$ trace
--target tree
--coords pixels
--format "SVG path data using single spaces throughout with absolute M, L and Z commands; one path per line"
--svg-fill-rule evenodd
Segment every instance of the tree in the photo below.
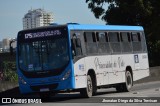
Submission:
M 86 0 L 86 3 L 88 3 L 88 7 L 97 19 L 99 19 L 99 18 L 106 22 L 106 24 L 119 25 L 139 25 L 144 27 L 145 33 L 146 35 L 148 48 L 149 52 L 149 56 L 151 61 L 151 66 L 156 65 L 160 65 L 160 59 L 157 59 L 157 55 L 159 58 L 160 51 L 156 51 L 159 50 L 160 50 L 160 43 L 159 45 L 160 39 L 160 1 L 158 0 Z M 105 5 L 108 4 L 108 7 Z
M 130 25 L 144 25 L 146 20 L 147 22 L 148 20 L 148 16 L 150 16 L 152 11 L 152 8 L 150 2 L 148 2 L 145 0 L 86 0 L 87 4 L 88 2 L 88 7 L 94 14 L 96 18 L 100 18 L 106 22 L 106 24 L 115 24 L 124 25 L 125 24 Z M 109 4 L 108 8 L 104 8 L 104 4 L 107 3 Z

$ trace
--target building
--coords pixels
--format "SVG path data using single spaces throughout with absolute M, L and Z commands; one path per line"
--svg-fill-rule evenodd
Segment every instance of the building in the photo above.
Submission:
M 3 44 L 1 40 L 0 42 L 0 53 L 4 52 L 3 51 Z
M 10 39 L 6 38 L 2 40 L 2 44 L 3 52 L 9 52 L 9 49 Z
M 43 26 L 47 26 L 52 23 L 53 23 L 53 13 L 49 12 L 47 12 L 43 9 L 32 9 L 30 10 L 29 10 L 27 14 L 24 15 L 23 20 L 23 29 L 27 29 Z
M 0 43 L 0 48 L 3 48 L 3 44 L 1 40 Z
M 1 41 L 0 42 L 0 53 L 3 53 L 10 52 L 10 42 L 12 41 L 11 45 L 15 51 L 17 44 L 16 46 L 17 41 L 16 43 L 16 38 L 6 38 Z

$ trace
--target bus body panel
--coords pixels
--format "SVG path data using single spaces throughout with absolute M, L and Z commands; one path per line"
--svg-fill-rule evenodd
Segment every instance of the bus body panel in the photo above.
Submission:
M 85 57 L 79 60 L 74 64 L 75 80 L 75 88 L 82 88 L 86 87 L 87 83 L 86 78 L 87 72 L 91 69 L 95 70 L 97 82 L 97 86 L 107 85 L 109 84 L 124 83 L 125 81 L 125 72 L 129 70 L 126 70 L 127 66 L 130 66 L 132 70 L 133 74 L 133 81 L 135 81 L 145 77 L 149 76 L 149 71 L 148 64 L 144 64 L 145 63 L 147 63 L 147 55 L 146 53 L 141 53 L 143 54 L 139 54 L 138 53 L 139 61 L 138 69 L 136 64 L 135 66 L 135 60 L 134 56 L 138 54 L 133 54 L 116 55 L 112 55 L 96 56 L 91 56 Z M 141 65 L 139 64 L 143 64 L 143 65 Z M 84 61 L 85 58 L 85 63 Z M 112 60 L 111 58 L 112 56 Z
M 135 65 L 134 55 L 140 55 L 139 53 L 135 54 L 134 53 L 130 54 L 124 54 L 124 55 L 120 53 L 121 54 L 111 54 L 99 56 L 88 56 L 84 57 L 84 61 L 83 59 L 81 59 L 74 64 L 74 72 L 76 77 L 75 80 L 75 88 L 85 88 L 87 84 L 86 77 L 88 71 L 93 69 L 95 71 L 96 77 L 96 81 L 97 81 L 96 85 L 99 86 L 106 85 L 110 84 L 123 83 L 126 81 L 125 76 L 125 74 L 127 66 L 130 66 L 132 70 L 133 74 L 133 81 L 135 81 L 145 77 L 149 76 L 148 67 L 149 67 L 148 62 L 148 58 L 147 53 L 145 53 L 147 57 L 146 60 L 147 61 L 140 61 L 141 67 L 141 69 L 135 69 Z M 143 31 L 143 28 L 139 26 L 120 26 L 108 25 L 104 26 L 94 25 L 68 25 L 69 29 L 76 33 L 76 32 L 80 33 L 80 31 L 103 31 L 135 31 L 140 32 L 138 31 Z M 81 66 L 81 64 L 83 68 L 84 67 L 85 70 L 82 75 L 81 71 L 79 69 Z M 103 68 L 106 66 L 108 68 Z M 143 62 L 145 63 L 147 64 L 143 64 Z M 84 62 L 84 66 L 83 64 Z
M 77 30 L 80 35 L 82 34 L 86 31 L 96 32 L 97 31 L 106 31 L 104 32 L 113 31 L 118 32 L 122 31 L 126 32 L 129 31 L 142 32 L 143 28 L 139 26 L 124 26 L 104 25 L 65 25 L 68 29 L 68 33 L 69 51 L 70 60 L 68 65 L 63 71 L 60 75 L 40 78 L 28 78 L 24 76 L 19 67 L 18 63 L 17 61 L 18 72 L 19 82 L 19 86 L 21 93 L 42 92 L 48 89 L 49 87 L 49 91 L 58 91 L 62 90 L 73 89 L 86 88 L 87 86 L 87 75 L 89 70 L 93 70 L 95 72 L 96 78 L 96 82 L 94 82 L 97 86 L 101 86 L 105 85 L 114 84 L 124 83 L 126 81 L 125 76 L 126 69 L 128 66 L 131 67 L 133 74 L 133 81 L 135 81 L 145 77 L 149 76 L 149 70 L 148 57 L 147 52 L 145 53 L 125 53 L 127 54 L 118 53 L 114 54 L 114 53 L 99 55 L 101 54 L 96 54 L 88 55 L 87 53 L 75 61 L 74 62 L 74 57 L 72 51 L 72 45 L 71 41 L 72 37 L 71 38 L 72 34 L 76 33 Z M 69 77 L 67 79 L 63 80 L 63 79 L 67 72 L 68 72 L 70 71 Z M 83 44 L 85 44 L 84 40 L 83 36 L 79 37 Z M 38 86 L 38 90 L 32 90 L 35 88 L 37 89 Z M 84 45 L 83 45 L 82 49 L 85 49 Z M 24 84 L 23 80 L 24 82 L 25 80 L 26 84 Z M 18 56 L 18 51 L 17 53 L 17 58 Z M 50 90 L 50 85 L 52 86 Z M 53 28 L 54 30 L 54 25 Z
M 134 69 L 133 73 L 134 81 L 141 79 L 150 75 L 149 68 L 148 60 L 148 56 L 147 53 L 143 53 L 139 54 L 134 54 L 134 60 L 135 64 L 134 65 Z M 138 55 L 138 60 L 136 59 L 137 57 Z
M 85 88 L 87 85 L 87 81 L 86 76 L 87 74 L 85 62 L 85 58 L 82 58 L 80 59 L 76 62 L 74 64 L 74 69 L 75 83 L 75 88 Z

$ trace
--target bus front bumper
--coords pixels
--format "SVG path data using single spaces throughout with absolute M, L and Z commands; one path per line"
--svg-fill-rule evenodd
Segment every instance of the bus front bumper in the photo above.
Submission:
M 72 76 L 71 78 L 68 78 L 68 79 L 57 82 L 49 83 L 35 84 L 33 84 L 31 85 L 26 82 L 26 83 L 19 82 L 19 86 L 20 92 L 23 94 L 32 93 L 36 92 L 34 93 L 46 92 L 50 92 L 54 91 L 52 92 L 63 90 L 74 89 L 74 84 Z

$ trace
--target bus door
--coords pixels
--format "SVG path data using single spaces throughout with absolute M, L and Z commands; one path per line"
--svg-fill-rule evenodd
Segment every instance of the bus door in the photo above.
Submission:
M 86 79 L 85 75 L 86 77 L 85 65 L 84 46 L 83 47 L 84 43 L 83 45 L 84 42 L 82 34 L 83 36 L 83 32 L 81 31 L 71 31 L 71 45 L 72 55 L 74 66 L 74 73 L 76 81 L 75 84 L 76 84 L 76 88 L 86 87 Z

